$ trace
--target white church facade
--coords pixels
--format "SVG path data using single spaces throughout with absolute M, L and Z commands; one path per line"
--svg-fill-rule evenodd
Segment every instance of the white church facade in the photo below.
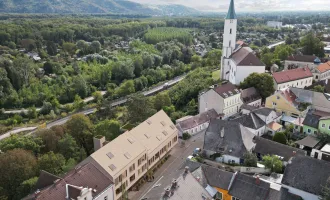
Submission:
M 238 85 L 243 82 L 246 77 L 253 73 L 265 73 L 265 66 L 256 56 L 253 50 L 243 44 L 236 44 L 237 26 L 237 19 L 234 6 L 234 0 L 231 0 L 228 12 L 225 21 L 223 37 L 223 46 L 221 62 L 221 76 L 222 80 L 227 80 L 233 84 Z

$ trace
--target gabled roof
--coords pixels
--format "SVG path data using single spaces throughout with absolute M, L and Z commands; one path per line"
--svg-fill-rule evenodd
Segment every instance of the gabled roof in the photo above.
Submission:
M 236 86 L 229 82 L 225 84 L 224 84 L 213 89 L 216 93 L 217 93 L 223 98 L 227 98 L 233 95 L 239 94 L 240 92 Z
M 303 126 L 304 125 L 318 129 L 318 127 L 319 121 L 321 117 L 320 116 L 309 113 L 308 113 L 305 118 L 303 122 Z
M 251 111 L 258 109 L 258 107 L 256 107 L 246 104 L 241 104 L 243 105 L 239 108 L 246 110 Z
M 295 156 L 291 161 L 286 167 L 282 181 L 282 184 L 307 192 L 317 195 L 321 195 L 323 186 L 324 186 L 329 178 L 330 174 L 330 162 L 325 161 L 306 156 Z
M 56 180 L 61 179 L 60 177 L 54 175 L 43 170 L 41 170 L 40 173 L 38 180 L 36 184 L 35 189 L 42 189 L 49 186 L 53 184 Z
M 230 57 L 236 64 L 238 66 L 265 66 L 265 64 L 260 61 L 260 59 L 255 56 L 251 48 L 249 47 L 242 47 L 233 53 Z
M 203 172 L 203 176 L 204 175 L 207 181 L 208 185 L 226 190 L 228 190 L 231 180 L 233 176 L 233 173 L 231 172 L 226 171 L 218 169 L 217 168 L 205 165 L 201 166 L 201 168 Z
M 281 187 L 281 189 L 280 190 L 270 189 L 269 194 L 267 200 L 301 200 L 302 198 L 300 196 L 293 194 L 288 191 L 288 189 Z
M 286 70 L 279 72 L 277 72 L 273 73 L 273 77 L 276 82 L 276 83 L 281 84 L 279 83 L 284 83 L 293 81 L 303 79 L 310 77 L 313 77 L 313 75 L 309 68 L 307 67 L 303 67 L 305 68 L 298 68 L 290 70 Z
M 69 194 L 73 198 L 77 196 L 81 187 L 86 188 L 91 188 L 96 190 L 92 194 L 93 198 L 94 197 L 103 192 L 107 188 L 113 184 L 111 180 L 105 176 L 102 172 L 97 169 L 95 165 L 91 163 L 88 163 L 83 166 L 75 169 L 69 172 L 62 178 L 57 181 L 51 185 L 43 189 L 41 189 L 39 194 L 30 199 L 39 200 L 65 200 L 68 194 L 67 195 L 66 187 L 70 185 L 70 189 Z M 34 195 L 29 195 L 32 196 Z
M 243 115 L 240 117 L 233 120 L 231 121 L 235 121 L 241 124 L 245 127 L 247 127 L 256 130 L 266 125 L 266 123 L 261 119 L 253 112 L 251 112 L 251 113 Z
M 263 108 L 259 108 L 255 110 L 253 110 L 254 113 L 260 115 L 268 117 L 266 116 L 268 116 L 273 112 L 275 112 L 274 109 L 269 108 L 265 107 L 261 107 Z
M 241 98 L 243 102 L 243 103 L 247 104 L 251 102 L 255 101 L 259 99 L 261 99 L 261 97 L 259 93 L 254 87 L 249 87 L 251 88 L 248 88 L 241 90 Z
M 318 65 L 316 69 L 321 73 L 323 73 L 330 70 L 330 61 L 327 62 L 319 65 Z
M 287 56 L 289 57 L 285 60 L 294 61 L 303 62 L 307 62 L 314 63 L 314 61 L 317 57 L 318 56 L 308 55 L 290 55 L 292 56 Z
M 231 155 L 237 157 L 243 157 L 244 153 L 251 150 L 255 145 L 253 141 L 254 134 L 252 133 L 246 128 L 237 122 L 231 121 L 226 121 L 218 119 L 211 120 L 208 128 L 205 133 L 204 140 L 204 145 L 203 149 L 208 150 L 215 152 L 220 152 L 227 155 Z
M 177 123 L 177 127 L 183 131 L 190 129 L 205 123 L 206 122 L 207 122 L 211 119 L 217 118 L 218 116 L 217 112 L 213 109 L 207 111 L 197 115 L 184 120 Z
M 235 14 L 234 0 L 231 0 L 230 4 L 226 18 L 227 19 L 237 19 L 236 12 Z
M 237 173 L 231 186 L 229 192 L 229 194 L 240 199 L 245 200 L 263 200 L 267 198 L 269 193 L 270 187 L 270 183 L 264 181 L 247 175 L 241 173 Z
M 256 147 L 255 145 L 254 152 L 259 153 L 263 155 L 276 155 L 282 157 L 284 161 L 287 161 L 292 157 L 296 155 L 305 155 L 305 151 L 295 148 L 270 140 L 260 137 L 255 137 Z

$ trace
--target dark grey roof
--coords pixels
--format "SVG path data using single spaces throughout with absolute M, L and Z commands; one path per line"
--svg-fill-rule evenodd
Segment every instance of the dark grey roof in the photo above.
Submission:
M 289 192 L 288 189 L 281 187 L 281 189 L 279 191 L 274 189 L 270 189 L 269 194 L 267 200 L 299 200 L 303 199 L 301 197 L 296 195 Z
M 308 113 L 305 118 L 303 122 L 303 126 L 304 125 L 318 129 L 319 118 L 320 119 L 321 117 L 320 116 Z
M 207 111 L 197 115 L 189 118 L 185 120 L 181 121 L 177 123 L 178 127 L 183 131 L 190 129 L 205 123 L 206 121 L 207 123 L 210 119 L 217 118 L 218 116 L 217 112 L 213 109 Z
M 253 140 L 254 134 L 252 133 L 246 128 L 237 122 L 231 121 L 226 121 L 218 119 L 213 119 L 215 120 L 211 120 L 208 128 L 205 133 L 204 140 L 204 149 L 215 152 L 220 152 L 227 155 L 231 155 L 237 157 L 243 157 L 244 153 L 252 149 L 254 146 Z M 220 136 L 223 132 L 223 137 Z
M 273 109 L 264 107 L 262 108 L 260 108 L 253 111 L 254 113 L 264 116 L 268 116 L 271 112 L 275 111 Z
M 317 195 L 320 195 L 322 192 L 322 186 L 326 186 L 325 185 L 330 175 L 330 162 L 325 161 L 316 159 L 311 157 L 303 156 L 297 156 L 292 159 L 291 163 L 287 165 L 284 174 L 282 181 L 282 185 L 283 184 Z
M 244 104 L 242 104 L 241 109 L 243 109 L 251 111 L 258 109 L 259 108 L 250 105 Z
M 255 101 L 259 99 L 261 99 L 261 97 L 259 93 L 254 87 L 249 87 L 251 88 L 248 88 L 241 90 L 241 98 L 243 102 L 243 103 L 247 104 L 251 102 Z
M 204 175 L 207 181 L 207 182 L 210 186 L 219 188 L 223 189 L 228 190 L 231 180 L 233 176 L 233 173 L 218 169 L 210 166 L 205 165 L 201 167 Z
M 313 136 L 309 135 L 304 138 L 295 142 L 297 144 L 305 146 L 312 148 L 314 148 L 320 141 L 320 140 Z
M 295 155 L 302 155 L 302 156 L 306 154 L 303 150 L 291 147 L 274 141 L 259 137 L 255 137 L 254 139 L 256 143 L 254 150 L 255 153 L 259 153 L 262 155 L 277 155 L 283 157 L 284 162 L 285 161 L 287 161 L 293 156 L 295 151 Z
M 36 184 L 35 189 L 39 189 L 39 190 L 54 184 L 55 181 L 59 179 L 61 179 L 61 178 L 57 176 L 47 172 L 43 170 L 41 170 L 39 175 L 38 180 Z
M 307 62 L 314 63 L 314 61 L 317 57 L 318 56 L 308 55 L 290 55 L 292 56 L 288 56 L 287 60 L 292 61 Z
M 252 129 L 256 130 L 264 126 L 266 123 L 261 119 L 254 113 L 253 112 L 248 114 L 243 115 L 240 117 L 233 120 L 234 121 L 238 122 L 244 126 Z
M 269 193 L 270 187 L 270 185 L 271 184 L 259 179 L 257 182 L 257 179 L 251 176 L 246 175 L 241 173 L 237 173 L 235 178 L 230 188 L 229 193 L 231 195 L 240 199 L 245 200 L 262 200 L 266 199 Z
M 227 98 L 233 95 L 235 95 L 239 93 L 240 93 L 240 92 L 236 86 L 229 82 L 225 84 L 224 84 L 213 89 L 216 92 L 222 97 L 225 98 Z
M 197 162 L 189 160 L 186 160 L 182 165 L 180 168 L 180 170 L 182 170 L 186 168 L 184 167 L 189 167 L 189 171 L 192 172 L 193 172 L 197 169 L 202 166 L 202 163 Z
M 237 66 L 265 66 L 264 63 L 261 62 L 260 59 L 255 56 L 251 48 L 247 47 L 242 47 L 231 55 L 232 60 L 236 63 Z

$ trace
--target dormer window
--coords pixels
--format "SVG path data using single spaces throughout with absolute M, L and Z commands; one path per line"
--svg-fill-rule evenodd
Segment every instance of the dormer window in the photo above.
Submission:
M 230 34 L 232 34 L 232 29 L 230 29 Z

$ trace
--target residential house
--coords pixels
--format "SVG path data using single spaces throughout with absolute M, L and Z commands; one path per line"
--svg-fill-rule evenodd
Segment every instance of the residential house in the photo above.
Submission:
M 266 125 L 264 121 L 259 118 L 256 114 L 252 112 L 252 113 L 247 114 L 240 116 L 240 117 L 233 120 L 231 120 L 239 123 L 242 125 L 255 135 L 260 136 L 264 134 L 265 132 L 265 125 Z
M 255 137 L 254 140 L 255 144 L 256 144 L 253 150 L 253 151 L 257 156 L 259 160 L 262 160 L 262 157 L 266 155 L 275 155 L 279 157 L 284 162 L 285 166 L 291 158 L 297 155 L 302 155 L 302 156 L 306 155 L 306 152 L 300 149 L 292 147 L 267 139 L 260 137 Z
M 266 99 L 265 107 L 269 108 L 274 109 L 278 112 L 283 114 L 284 115 L 291 116 L 295 118 L 301 117 L 305 117 L 306 114 L 309 109 L 309 107 L 310 103 L 306 103 L 297 101 L 297 97 L 295 93 L 291 92 L 293 91 L 291 90 L 295 88 L 285 88 L 287 89 L 282 89 L 276 92 L 275 94 L 268 97 Z
M 282 71 L 273 73 L 274 86 L 275 90 L 278 90 L 283 89 L 289 87 L 304 88 L 309 86 L 312 85 L 313 79 L 313 75 L 309 68 L 307 67 L 302 67 L 304 68 L 299 68 L 295 69 L 287 70 Z
M 278 124 L 279 121 L 280 123 L 281 113 L 277 112 L 273 109 L 272 109 L 264 107 L 262 108 L 260 108 L 253 111 L 259 118 L 265 122 L 266 126 L 265 133 L 267 132 L 273 135 L 274 133 L 282 130 L 282 125 Z
M 240 99 L 240 92 L 237 88 L 237 87 L 230 83 L 227 83 L 220 86 L 216 86 L 212 88 L 206 92 L 202 93 L 199 97 L 199 113 L 202 113 L 211 109 L 214 109 L 218 114 L 223 116 L 223 118 L 227 118 L 239 112 L 239 108 L 241 107 L 242 103 Z
M 251 152 L 255 145 L 253 142 L 254 134 L 238 122 L 232 121 L 226 121 L 218 119 L 214 119 L 216 120 L 211 120 L 209 126 L 206 131 L 204 137 L 203 151 L 207 156 L 211 158 L 215 158 L 219 162 L 230 163 L 234 163 L 238 164 L 243 163 L 243 157 L 246 152 Z
M 240 113 L 243 114 L 248 114 L 252 112 L 254 110 L 258 109 L 258 107 L 250 106 L 252 105 L 243 104 L 240 109 Z
M 254 87 L 252 87 L 245 89 L 241 90 L 241 99 L 244 104 L 252 106 L 257 107 L 261 106 L 262 99 L 259 93 Z
M 307 90 L 311 90 L 315 88 L 316 86 L 320 86 L 324 88 L 324 91 L 322 92 L 326 93 L 330 93 L 330 81 L 327 81 L 330 79 L 324 79 L 326 80 L 318 81 L 314 83 L 310 86 L 305 88 Z
M 273 28 L 279 29 L 282 28 L 283 24 L 282 22 L 276 21 L 267 21 L 267 26 Z
M 137 181 L 145 175 L 148 170 L 152 168 L 157 163 L 178 143 L 178 131 L 175 126 L 165 112 L 161 110 L 133 129 L 122 134 L 104 146 L 102 148 L 103 141 L 98 145 L 102 147 L 96 151 L 81 163 L 92 162 L 102 170 L 110 179 L 115 184 L 114 188 L 115 192 L 115 200 L 121 199 L 123 189 L 127 190 L 133 186 Z
M 318 132 L 319 122 L 319 118 L 320 120 L 321 116 L 316 115 L 312 113 L 308 113 L 305 118 L 303 122 L 303 133 L 308 135 L 312 134 L 316 135 Z
M 201 166 L 193 171 L 192 170 L 192 174 L 204 188 L 208 191 L 211 196 L 222 200 L 232 200 L 232 196 L 228 193 L 229 186 L 231 182 L 233 176 L 232 172 L 225 171 L 217 168 L 206 165 L 201 165 Z
M 324 112 L 330 113 L 330 98 L 329 94 L 311 91 L 297 88 L 290 88 L 290 90 L 294 95 L 296 99 L 296 101 L 302 103 L 306 105 L 309 104 L 311 109 L 319 111 Z
M 287 126 L 293 125 L 295 133 L 296 132 L 304 133 L 303 132 L 303 122 L 305 118 L 301 118 L 301 117 L 296 118 L 289 116 L 284 115 L 282 116 L 280 121 L 282 125 L 286 127 Z
M 112 181 L 106 176 L 92 163 L 88 163 L 80 167 L 76 168 L 69 172 L 63 177 L 58 177 L 45 171 L 41 171 L 37 182 L 35 188 L 36 192 L 35 192 L 22 199 L 25 200 L 42 200 L 46 199 L 53 200 L 64 200 L 68 199 L 73 200 L 111 200 L 115 199 L 114 194 L 114 185 Z
M 330 162 L 325 161 L 316 159 L 306 156 L 294 156 L 286 166 L 282 181 L 282 187 L 287 188 L 289 192 L 295 194 L 299 196 L 304 200 L 319 200 L 319 197 L 322 193 L 323 185 L 324 187 L 329 179 L 330 173 Z
M 320 133 L 325 133 L 330 134 L 330 115 L 328 116 L 327 116 L 319 118 L 319 120 L 318 129 Z
M 315 68 L 315 66 L 316 66 L 322 62 L 317 56 L 309 55 L 291 55 L 285 60 L 284 69 L 287 70 L 307 67 L 311 70 Z
M 330 61 L 329 61 L 325 63 L 323 63 L 321 64 L 314 68 L 316 69 L 312 70 L 314 79 L 315 81 L 319 81 L 326 80 L 330 78 Z
M 308 135 L 308 136 L 300 140 L 295 142 L 298 146 L 299 144 L 299 148 L 304 150 L 306 151 L 308 156 L 321 160 L 330 161 L 330 144 L 326 142 L 323 142 L 319 139 L 315 137 L 317 136 Z
M 205 130 L 208 126 L 211 119 L 219 118 L 217 112 L 213 109 L 207 111 L 202 113 L 195 116 L 191 116 L 180 119 L 176 121 L 176 126 L 179 131 L 179 136 L 182 136 L 183 133 L 188 133 L 191 135 L 193 135 L 201 131 Z

